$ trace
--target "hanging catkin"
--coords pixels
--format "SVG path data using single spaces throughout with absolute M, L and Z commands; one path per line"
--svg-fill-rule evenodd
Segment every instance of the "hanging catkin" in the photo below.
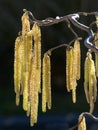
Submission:
M 78 130 L 86 130 L 86 124 L 85 117 L 81 115 L 80 114 L 78 121 Z
M 98 54 L 95 53 L 95 61 L 96 73 L 96 77 L 98 77 Z M 98 32 L 96 32 L 95 35 L 95 46 L 98 47 Z M 98 16 L 96 16 L 96 25 L 98 29 Z
M 70 50 L 66 49 L 66 82 L 67 90 L 69 93 L 71 89 L 72 91 L 73 83 L 73 49 L 71 48 Z
M 34 27 L 32 29 L 34 40 L 34 53 L 36 61 L 36 65 L 37 77 L 38 77 L 37 82 L 38 91 L 41 92 L 41 86 L 40 88 L 41 84 L 41 33 L 40 29 L 36 23 L 32 26 Z
M 42 86 L 43 84 L 42 93 L 42 111 L 45 112 L 46 112 L 46 102 L 48 106 L 48 109 L 51 109 L 51 69 L 50 60 L 50 56 L 46 53 L 45 52 L 43 59 L 43 73 L 42 77 L 43 81 Z
M 74 57 L 75 53 L 74 51 L 77 49 L 74 50 L 72 47 L 69 51 L 67 48 L 66 53 L 66 80 L 67 90 L 69 93 L 71 89 L 72 91 L 72 100 L 74 104 L 76 101 L 76 73 L 74 68 L 76 67 L 74 65 L 76 60 L 74 60 L 75 56 Z
M 30 68 L 31 66 L 30 71 L 31 69 L 30 81 L 30 112 L 31 110 L 30 115 L 30 125 L 33 126 L 35 122 L 36 123 L 37 122 L 37 118 L 38 108 L 38 90 L 36 84 L 37 77 L 36 76 L 36 66 L 35 57 L 32 57 L 31 62 Z
M 84 67 L 84 89 L 86 97 L 88 104 L 90 102 L 89 99 L 89 87 L 88 89 L 89 85 L 88 87 L 89 81 L 89 64 L 88 57 L 86 57 Z
M 97 85 L 95 71 L 95 67 L 93 59 L 92 61 L 92 56 L 90 52 L 88 52 L 87 55 L 85 62 L 84 72 L 85 70 L 84 75 L 84 88 L 87 100 L 87 101 L 90 105 L 90 113 L 92 113 L 94 108 L 94 102 L 96 101 L 97 93 Z
M 19 105 L 19 99 L 21 92 L 21 86 L 22 88 L 21 80 L 22 66 L 21 62 L 22 63 L 23 46 L 23 44 L 21 36 L 20 36 L 16 39 L 15 44 L 15 49 L 14 64 L 14 85 L 16 96 L 16 105 Z
M 72 97 L 73 103 L 76 103 L 76 94 L 77 80 L 81 79 L 80 78 L 80 71 L 81 57 L 80 44 L 80 43 L 78 39 L 76 39 L 74 43 L 73 54 L 73 84 L 72 93 Z
M 35 83 L 35 70 L 34 57 L 31 59 L 31 67 L 30 71 L 31 69 L 30 82 L 30 125 L 33 126 L 35 121 L 34 120 L 34 116 L 35 110 L 34 106 L 35 102 L 34 103 L 35 98 L 35 94 L 34 96 L 35 91 L 34 88 L 36 84 Z
M 22 77 L 23 89 L 24 87 L 23 92 L 23 108 L 26 112 L 28 108 L 28 81 L 29 71 L 29 67 L 30 65 L 28 59 L 29 61 L 29 49 L 28 49 L 30 45 L 28 45 L 28 35 L 27 35 L 30 30 L 30 24 L 28 14 L 29 13 L 25 12 L 22 17 L 22 34 L 23 40 L 24 50 L 24 54 L 22 66 L 23 67 L 22 69 L 23 73 L 22 71 Z
M 76 44 L 77 52 L 77 72 L 76 79 L 79 80 L 80 79 L 81 71 L 80 69 L 82 68 L 80 68 L 81 64 L 81 55 L 80 44 L 79 40 L 76 40 Z

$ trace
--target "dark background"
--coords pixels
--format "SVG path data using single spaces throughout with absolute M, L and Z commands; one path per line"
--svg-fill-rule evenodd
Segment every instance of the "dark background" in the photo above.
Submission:
M 83 11 L 89 12 L 98 10 L 98 1 L 96 0 L 42 0 L 0 0 L 0 109 L 1 121 L 3 116 L 4 120 L 8 119 L 7 120 L 9 125 L 9 117 L 18 116 L 21 118 L 16 119 L 18 120 L 22 120 L 20 121 L 20 126 L 22 126 L 23 121 L 27 123 L 29 119 L 26 117 L 25 113 L 22 109 L 22 99 L 21 97 L 21 102 L 19 107 L 16 107 L 15 102 L 14 84 L 13 79 L 13 74 L 14 52 L 14 42 L 16 38 L 18 33 L 21 29 L 21 17 L 23 13 L 23 9 L 25 8 L 33 13 L 36 18 L 41 20 L 46 18 L 49 17 L 63 16 L 72 13 Z M 65 48 L 62 48 L 58 50 L 53 53 L 51 58 L 52 70 L 52 110 L 47 112 L 46 115 L 41 112 L 41 101 L 40 99 L 39 112 L 39 123 L 42 119 L 44 123 L 43 117 L 44 115 L 46 120 L 51 120 L 51 118 L 55 120 L 55 115 L 66 115 L 67 113 L 67 116 L 73 113 L 78 113 L 75 115 L 84 111 L 89 111 L 89 106 L 86 101 L 83 88 L 83 74 L 84 61 L 85 55 L 87 50 L 83 44 L 83 40 L 81 43 L 81 58 L 81 80 L 78 81 L 77 92 L 77 103 L 73 105 L 71 98 L 71 93 L 67 93 L 65 85 L 66 84 L 65 67 Z M 61 23 L 59 24 L 47 27 L 42 27 L 42 54 L 49 49 L 55 46 L 59 45 L 63 43 L 67 43 L 74 38 L 73 34 L 68 30 L 66 23 Z M 84 32 L 78 29 L 76 29 L 78 35 L 83 37 L 84 38 L 88 35 Z M 88 25 L 89 25 L 91 20 L 89 17 L 89 19 L 85 17 L 82 22 L 87 24 Z M 98 105 L 98 103 L 95 103 L 95 108 L 94 112 L 97 113 Z M 23 116 L 25 120 L 20 119 L 22 118 L 19 116 Z M 0 126 L 0 130 L 5 128 Z M 50 115 L 54 117 L 48 118 L 48 117 Z M 63 120 L 63 117 L 57 117 Z M 41 129 L 40 124 L 38 128 L 39 129 Z M 70 115 L 68 119 L 70 120 Z M 28 125 L 28 129 L 30 128 Z M 24 129 L 26 128 L 25 126 Z

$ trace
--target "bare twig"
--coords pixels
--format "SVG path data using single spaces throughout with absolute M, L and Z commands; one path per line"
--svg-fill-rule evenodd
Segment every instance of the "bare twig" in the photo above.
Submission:
M 86 31 L 88 33 L 88 37 L 84 40 L 84 45 L 89 49 L 90 49 L 96 53 L 98 53 L 98 48 L 93 44 L 94 38 L 94 34 L 93 30 L 89 27 L 79 22 L 78 20 L 80 17 L 81 16 L 88 16 L 92 15 L 97 16 L 98 14 L 98 12 L 94 12 L 88 13 L 84 12 L 80 12 L 72 14 L 71 14 L 61 17 L 58 16 L 55 18 L 50 17 L 44 20 L 37 20 L 34 16 L 30 11 L 24 10 L 24 11 L 28 13 L 31 25 L 32 24 L 36 23 L 35 22 L 39 25 L 37 26 L 49 26 L 60 23 L 61 22 L 62 22 L 66 21 L 68 24 L 69 29 L 73 32 L 71 33 L 74 33 L 75 37 L 78 37 L 77 33 L 73 30 L 69 23 L 71 23 L 68 21 L 72 21 L 70 22 L 76 27 L 80 28 L 82 30 Z

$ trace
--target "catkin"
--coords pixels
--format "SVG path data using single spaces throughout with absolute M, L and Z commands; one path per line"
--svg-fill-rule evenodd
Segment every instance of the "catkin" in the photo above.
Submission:
M 76 103 L 76 89 L 72 89 L 72 99 L 73 103 Z
M 31 107 L 30 112 L 31 110 L 30 115 L 30 125 L 33 126 L 35 122 L 36 124 L 37 120 L 38 108 L 38 90 L 36 84 L 37 77 L 36 72 L 36 65 L 35 58 L 34 56 L 31 60 L 31 66 L 29 67 L 31 67 L 30 71 L 31 69 L 30 82 L 30 105 Z
M 20 101 L 19 97 L 20 99 L 21 89 L 22 91 L 21 87 L 22 87 L 21 81 L 22 77 L 21 79 L 22 67 L 22 63 L 21 65 L 22 61 L 23 47 L 22 39 L 20 35 L 16 40 L 15 43 L 15 50 L 14 65 L 14 85 L 16 96 L 16 105 L 19 105 L 19 99 Z
M 95 53 L 95 61 L 96 73 L 96 77 L 98 77 L 98 54 Z M 98 47 L 98 33 L 95 33 L 95 46 Z M 96 16 L 96 25 L 98 29 L 98 16 Z
M 71 89 L 72 91 L 73 83 L 73 49 L 67 50 L 66 48 L 66 82 L 67 90 L 69 93 Z
M 51 85 L 50 87 L 51 83 L 51 72 L 50 74 L 51 69 L 50 60 L 50 56 L 46 53 L 45 52 L 43 59 L 43 73 L 42 78 L 43 82 L 42 86 L 43 84 L 42 93 L 42 111 L 45 112 L 46 112 L 46 102 L 48 106 L 48 109 L 51 109 Z
M 98 54 L 95 53 L 95 61 L 96 73 L 96 77 L 98 77 Z M 95 46 L 98 47 L 98 33 L 96 33 L 95 36 Z
M 86 57 L 84 67 L 84 89 L 86 97 L 88 104 L 90 102 L 89 99 L 90 101 L 89 96 L 89 87 L 88 89 L 89 85 L 88 87 L 89 79 L 89 66 L 88 57 Z
M 80 68 L 81 64 L 81 55 L 80 44 L 79 40 L 76 41 L 77 47 L 77 72 L 76 79 L 79 80 L 80 79 L 81 71 L 80 69 L 82 68 Z
M 86 124 L 85 117 L 81 115 L 80 114 L 78 121 L 78 130 L 86 130 Z
M 75 65 L 75 61 L 77 61 L 73 58 L 77 58 L 75 56 L 75 52 L 73 51 L 77 50 L 72 48 L 70 50 L 66 50 L 66 80 L 67 90 L 69 93 L 71 89 L 72 91 L 72 99 L 73 103 L 76 103 L 76 84 L 77 86 L 76 79 L 76 70 L 75 72 L 76 68 L 74 65 Z
M 29 17 L 27 12 L 25 12 L 22 17 L 21 19 L 22 23 L 22 35 L 23 37 L 28 34 L 26 33 L 30 31 L 30 24 Z
M 19 63 L 20 65 L 19 61 L 20 63 L 19 56 L 19 50 L 20 42 L 20 38 L 18 37 L 17 39 L 16 37 L 15 46 L 14 54 L 15 52 L 14 57 L 14 87 L 15 93 L 19 93 L 20 91 L 20 73 L 19 66 L 20 68 Z
M 73 55 L 73 77 L 74 83 L 73 84 L 73 88 L 76 88 L 77 84 L 77 81 L 75 80 L 79 79 L 80 75 L 80 50 L 79 52 L 80 48 L 79 50 L 79 44 L 78 40 L 75 40 L 74 44 Z
M 33 26 L 32 30 L 34 39 L 34 53 L 36 61 L 35 60 L 36 64 L 37 76 L 38 77 L 37 82 L 38 91 L 41 92 L 41 86 L 40 88 L 41 84 L 41 31 L 37 24 L 35 23 Z
M 84 88 L 86 96 L 87 101 L 90 105 L 90 113 L 92 113 L 94 109 L 94 102 L 96 101 L 97 93 L 97 85 L 95 71 L 95 67 L 93 59 L 92 61 L 92 56 L 90 52 L 88 52 L 87 55 L 85 62 L 85 65 L 84 72 L 85 70 L 84 75 Z
M 94 92 L 94 88 L 93 90 L 94 86 L 94 82 L 96 77 L 95 74 L 95 70 L 94 61 L 92 60 L 90 60 L 89 65 L 89 91 L 90 105 L 90 113 L 92 113 L 94 109 L 94 95 L 95 97 Z M 97 87 L 97 86 L 96 85 L 96 87 Z

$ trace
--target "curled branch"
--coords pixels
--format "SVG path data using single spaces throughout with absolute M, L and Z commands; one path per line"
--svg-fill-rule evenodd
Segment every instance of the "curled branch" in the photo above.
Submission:
M 84 12 L 80 12 L 73 14 L 71 14 L 61 17 L 58 16 L 55 18 L 50 17 L 44 20 L 37 20 L 34 16 L 30 11 L 25 10 L 23 11 L 27 11 L 28 14 L 30 19 L 30 23 L 33 24 L 36 22 L 38 25 L 39 26 L 49 26 L 60 23 L 61 22 L 65 21 L 69 24 L 68 25 L 70 25 L 69 23 L 69 19 L 71 21 L 73 25 L 81 29 L 82 30 L 86 31 L 87 32 L 89 36 L 84 40 L 84 45 L 89 49 L 90 49 L 96 53 L 98 53 L 98 48 L 94 45 L 93 44 L 94 38 L 94 34 L 93 30 L 89 27 L 79 22 L 78 20 L 82 14 L 82 16 L 85 16 L 94 15 L 95 17 L 98 13 L 98 12 L 94 12 L 88 13 Z M 78 37 L 74 30 L 69 26 L 69 27 L 72 32 L 73 34 L 74 32 L 75 37 Z

